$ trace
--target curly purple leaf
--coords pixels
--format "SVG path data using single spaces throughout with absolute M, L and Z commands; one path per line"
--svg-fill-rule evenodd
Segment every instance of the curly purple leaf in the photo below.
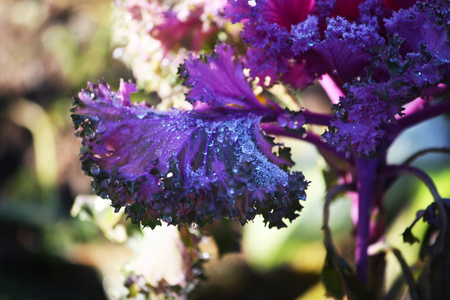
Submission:
M 83 90 L 75 100 L 72 115 L 77 135 L 82 138 L 81 160 L 84 172 L 93 178 L 92 185 L 95 193 L 112 201 L 112 205 L 118 209 L 123 206 L 134 222 L 153 227 L 163 220 L 169 224 L 196 223 L 200 225 L 224 218 L 239 220 L 243 224 L 260 213 L 269 227 L 285 227 L 283 219 L 294 220 L 302 208 L 299 201 L 305 199 L 305 190 L 308 184 L 300 172 L 290 174 L 282 170 L 278 165 L 291 163 L 271 153 L 273 143 L 260 132 L 259 125 L 261 117 L 250 114 L 224 114 L 215 112 L 181 111 L 173 109 L 164 113 L 150 108 L 143 103 L 131 104 L 128 92 L 134 90 L 132 84 L 122 83 L 119 92 L 111 92 L 106 82 L 95 85 L 90 84 L 90 91 Z

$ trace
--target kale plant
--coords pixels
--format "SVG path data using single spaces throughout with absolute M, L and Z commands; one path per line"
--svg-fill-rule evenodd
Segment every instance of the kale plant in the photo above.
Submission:
M 186 108 L 157 109 L 146 102 L 132 102 L 129 95 L 139 90 L 133 82 L 121 81 L 119 90 L 113 91 L 105 81 L 91 83 L 74 98 L 72 117 L 77 135 L 83 140 L 80 152 L 83 171 L 92 178 L 93 193 L 110 200 L 116 211 L 123 207 L 133 222 L 153 228 L 163 223 L 180 226 L 196 224 L 201 227 L 223 219 L 237 220 L 243 225 L 260 214 L 269 227 L 281 228 L 300 215 L 309 182 L 301 172 L 291 172 L 290 149 L 274 141 L 274 137 L 290 137 L 314 144 L 337 177 L 336 184 L 329 188 L 325 201 L 323 230 L 327 255 L 322 278 L 330 296 L 351 299 L 373 299 L 381 297 L 374 288 L 376 279 L 369 269 L 369 246 L 383 240 L 386 228 L 384 210 L 386 192 L 401 175 L 410 174 L 422 180 L 433 195 L 434 203 L 417 214 L 416 222 L 423 217 L 438 237 L 423 241 L 428 260 L 419 287 L 398 249 L 391 249 L 401 264 L 412 299 L 450 299 L 448 268 L 450 245 L 447 216 L 450 202 L 440 196 L 429 174 L 409 164 L 418 156 L 433 151 L 449 152 L 447 148 L 419 152 L 399 166 L 386 163 L 387 151 L 401 133 L 415 125 L 450 111 L 449 91 L 450 59 L 450 5 L 449 1 L 373 0 L 229 0 L 228 3 L 194 1 L 182 15 L 182 3 L 170 4 L 166 1 L 129 1 L 116 4 L 129 13 L 128 25 L 151 42 L 157 44 L 151 57 L 140 56 L 131 36 L 126 36 L 123 50 L 141 86 L 156 92 L 166 100 L 185 91 Z M 330 202 L 338 193 L 354 192 L 355 226 L 355 270 L 335 251 L 328 223 Z M 334 106 L 327 114 L 313 112 L 306 107 L 295 111 L 286 108 L 268 90 L 275 85 L 282 85 L 297 102 L 296 93 L 319 81 Z M 240 38 L 223 38 L 227 21 L 241 24 Z M 411 233 L 412 224 L 403 234 L 404 240 L 412 243 L 418 240 Z M 313 124 L 327 128 L 320 136 L 311 129 Z M 172 61 L 180 64 L 176 78 Z

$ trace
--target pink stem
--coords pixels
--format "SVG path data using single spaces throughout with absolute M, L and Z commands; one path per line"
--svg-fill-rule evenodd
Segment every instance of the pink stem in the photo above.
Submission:
M 324 90 L 327 94 L 330 100 L 333 104 L 338 104 L 340 100 L 340 97 L 345 97 L 345 95 L 343 92 L 334 81 L 328 74 L 325 74 L 318 80 Z
M 420 97 L 405 105 L 404 106 L 405 109 L 401 112 L 405 115 L 399 116 L 397 114 L 396 119 L 400 119 L 411 114 L 415 112 L 423 109 L 426 104 L 427 101 L 424 99 Z

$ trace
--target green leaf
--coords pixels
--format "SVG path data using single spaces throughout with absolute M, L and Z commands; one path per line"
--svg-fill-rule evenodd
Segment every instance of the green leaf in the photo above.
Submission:
M 334 267 L 333 262 L 329 254 L 327 254 L 325 260 L 324 266 L 322 270 L 321 279 L 327 291 L 327 295 L 336 299 L 341 299 L 344 297 L 344 293 L 343 289 L 341 285 L 339 273 L 337 271 Z
M 436 227 L 432 226 L 428 226 L 423 237 L 423 241 L 420 246 L 419 255 L 420 258 L 423 262 L 429 255 L 430 257 L 433 252 L 434 248 L 434 246 L 431 241 L 435 238 L 436 231 Z
M 346 260 L 339 256 L 331 245 L 326 245 L 327 255 L 322 275 L 322 280 L 329 294 L 337 299 L 342 299 L 342 292 L 346 295 L 348 300 L 357 300 L 361 299 L 368 300 L 374 300 L 375 298 L 373 292 L 368 289 L 357 277 L 355 273 Z M 339 279 L 340 280 L 336 280 L 336 274 Z
M 437 228 L 433 226 L 427 231 L 424 240 L 423 250 L 421 248 L 421 256 L 430 255 L 422 273 L 419 278 L 420 292 L 424 299 L 450 299 L 450 236 L 450 227 L 449 222 L 446 222 L 446 228 L 440 227 L 436 238 L 434 238 Z M 449 207 L 445 204 L 445 212 L 439 211 L 439 214 L 444 213 L 448 216 L 450 211 Z M 434 243 L 429 245 L 432 240 Z
M 322 169 L 322 174 L 327 190 L 334 186 L 338 183 L 338 174 L 332 169 L 328 167 L 326 167 Z
M 417 284 L 416 284 L 410 269 L 403 257 L 401 253 L 398 249 L 393 248 L 392 251 L 395 256 L 401 265 L 402 271 L 408 285 L 409 289 L 410 296 L 412 300 L 419 300 L 421 299 L 419 290 L 418 289 Z

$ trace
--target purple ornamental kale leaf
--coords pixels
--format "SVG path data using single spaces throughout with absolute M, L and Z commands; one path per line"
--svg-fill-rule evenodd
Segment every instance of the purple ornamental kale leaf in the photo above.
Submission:
M 386 27 L 389 32 L 403 41 L 400 48 L 398 57 L 393 57 L 400 66 L 399 79 L 410 85 L 421 87 L 431 84 L 438 84 L 448 76 L 450 63 L 450 2 L 446 1 L 437 1 L 432 3 L 419 3 L 409 9 L 401 10 L 390 18 L 385 20 Z
M 253 78 L 260 77 L 259 84 L 264 85 L 266 76 L 271 77 L 270 85 L 275 82 L 279 73 L 285 73 L 289 68 L 289 61 L 294 56 L 291 47 L 290 31 L 292 26 L 306 19 L 314 1 L 292 0 L 264 0 L 251 4 L 246 0 L 228 0 L 228 6 L 225 11 L 227 16 L 233 23 L 242 22 L 243 24 L 242 37 L 243 41 L 251 46 L 247 54 L 248 58 L 245 67 L 250 69 L 250 74 Z
M 265 106 L 259 102 L 252 89 L 243 72 L 242 62 L 235 58 L 232 48 L 225 44 L 218 45 L 213 53 L 209 55 L 197 56 L 192 54 L 179 69 L 180 77 L 184 79 L 184 84 L 190 88 L 186 100 L 193 104 L 198 101 L 208 104 L 217 110 L 219 107 L 231 109 L 234 108 L 240 109 L 265 108 Z
M 332 122 L 330 130 L 324 136 L 330 144 L 347 153 L 354 150 L 361 154 L 369 155 L 374 152 L 384 136 L 387 128 L 392 124 L 396 124 L 396 117 L 402 113 L 402 106 L 421 96 L 426 89 L 437 85 L 447 79 L 450 74 L 450 62 L 448 58 L 450 51 L 450 45 L 448 40 L 450 23 L 449 2 L 438 1 L 432 4 L 419 3 L 408 9 L 399 11 L 390 18 L 385 20 L 386 27 L 391 35 L 387 39 L 386 44 L 376 46 L 372 52 L 375 56 L 371 57 L 371 65 L 366 68 L 368 75 L 360 81 L 355 81 L 350 85 L 346 85 L 347 95 L 336 110 L 336 119 Z
M 283 219 L 295 220 L 302 207 L 299 201 L 305 199 L 305 190 L 308 184 L 300 172 L 288 174 L 276 164 L 288 163 L 270 152 L 273 145 L 262 133 L 259 127 L 261 117 L 251 114 L 224 114 L 219 112 L 181 111 L 174 109 L 162 112 L 149 107 L 144 103 L 131 104 L 128 93 L 137 90 L 133 84 L 122 82 L 119 91 L 113 93 L 106 83 L 89 84 L 89 91 L 84 89 L 74 101 L 72 117 L 77 135 L 82 138 L 81 158 L 83 171 L 93 178 L 92 184 L 94 192 L 104 198 L 109 198 L 116 209 L 124 206 L 131 220 L 153 228 L 163 220 L 169 224 L 194 223 L 201 225 L 226 217 L 237 220 L 244 224 L 260 213 L 269 227 L 285 227 Z
M 306 19 L 312 8 L 315 0 L 266 0 L 262 10 L 262 15 L 265 21 L 271 23 L 277 24 L 281 27 L 287 28 L 290 32 L 291 26 L 299 23 Z
M 397 34 L 404 39 L 408 52 L 420 52 L 422 47 L 438 60 L 450 60 L 450 53 L 448 45 L 448 37 L 447 32 L 450 26 L 450 4 L 447 0 L 440 3 L 435 4 L 421 3 L 411 8 L 404 10 L 403 9 L 398 12 L 394 12 L 393 16 L 385 22 L 386 27 L 390 33 Z
M 399 105 L 393 105 L 379 99 L 373 94 L 368 94 L 367 98 L 357 99 L 351 99 L 347 98 L 343 100 L 338 109 L 337 115 L 341 115 L 345 114 L 342 119 L 337 118 L 331 122 L 331 126 L 338 129 L 337 133 L 332 132 L 327 132 L 324 136 L 328 141 L 330 145 L 334 147 L 339 151 L 348 153 L 351 149 L 355 149 L 360 154 L 370 155 L 375 149 L 378 143 L 384 136 L 385 131 L 381 124 L 386 124 L 391 122 L 395 122 L 395 118 L 401 111 Z
M 313 52 L 317 54 L 318 58 L 313 64 L 322 65 L 322 69 L 332 76 L 342 84 L 353 81 L 356 77 L 365 77 L 365 69 L 370 63 L 370 59 L 375 55 L 370 52 L 376 47 L 384 44 L 384 39 L 378 35 L 376 28 L 362 24 L 357 24 L 349 21 L 341 17 L 331 18 L 327 18 L 327 28 L 324 32 L 319 34 L 319 26 L 317 18 L 311 17 L 304 22 L 294 26 L 292 31 L 293 37 L 293 49 L 299 56 L 297 60 L 308 57 L 308 55 L 303 53 Z M 323 36 L 322 40 L 318 37 Z

